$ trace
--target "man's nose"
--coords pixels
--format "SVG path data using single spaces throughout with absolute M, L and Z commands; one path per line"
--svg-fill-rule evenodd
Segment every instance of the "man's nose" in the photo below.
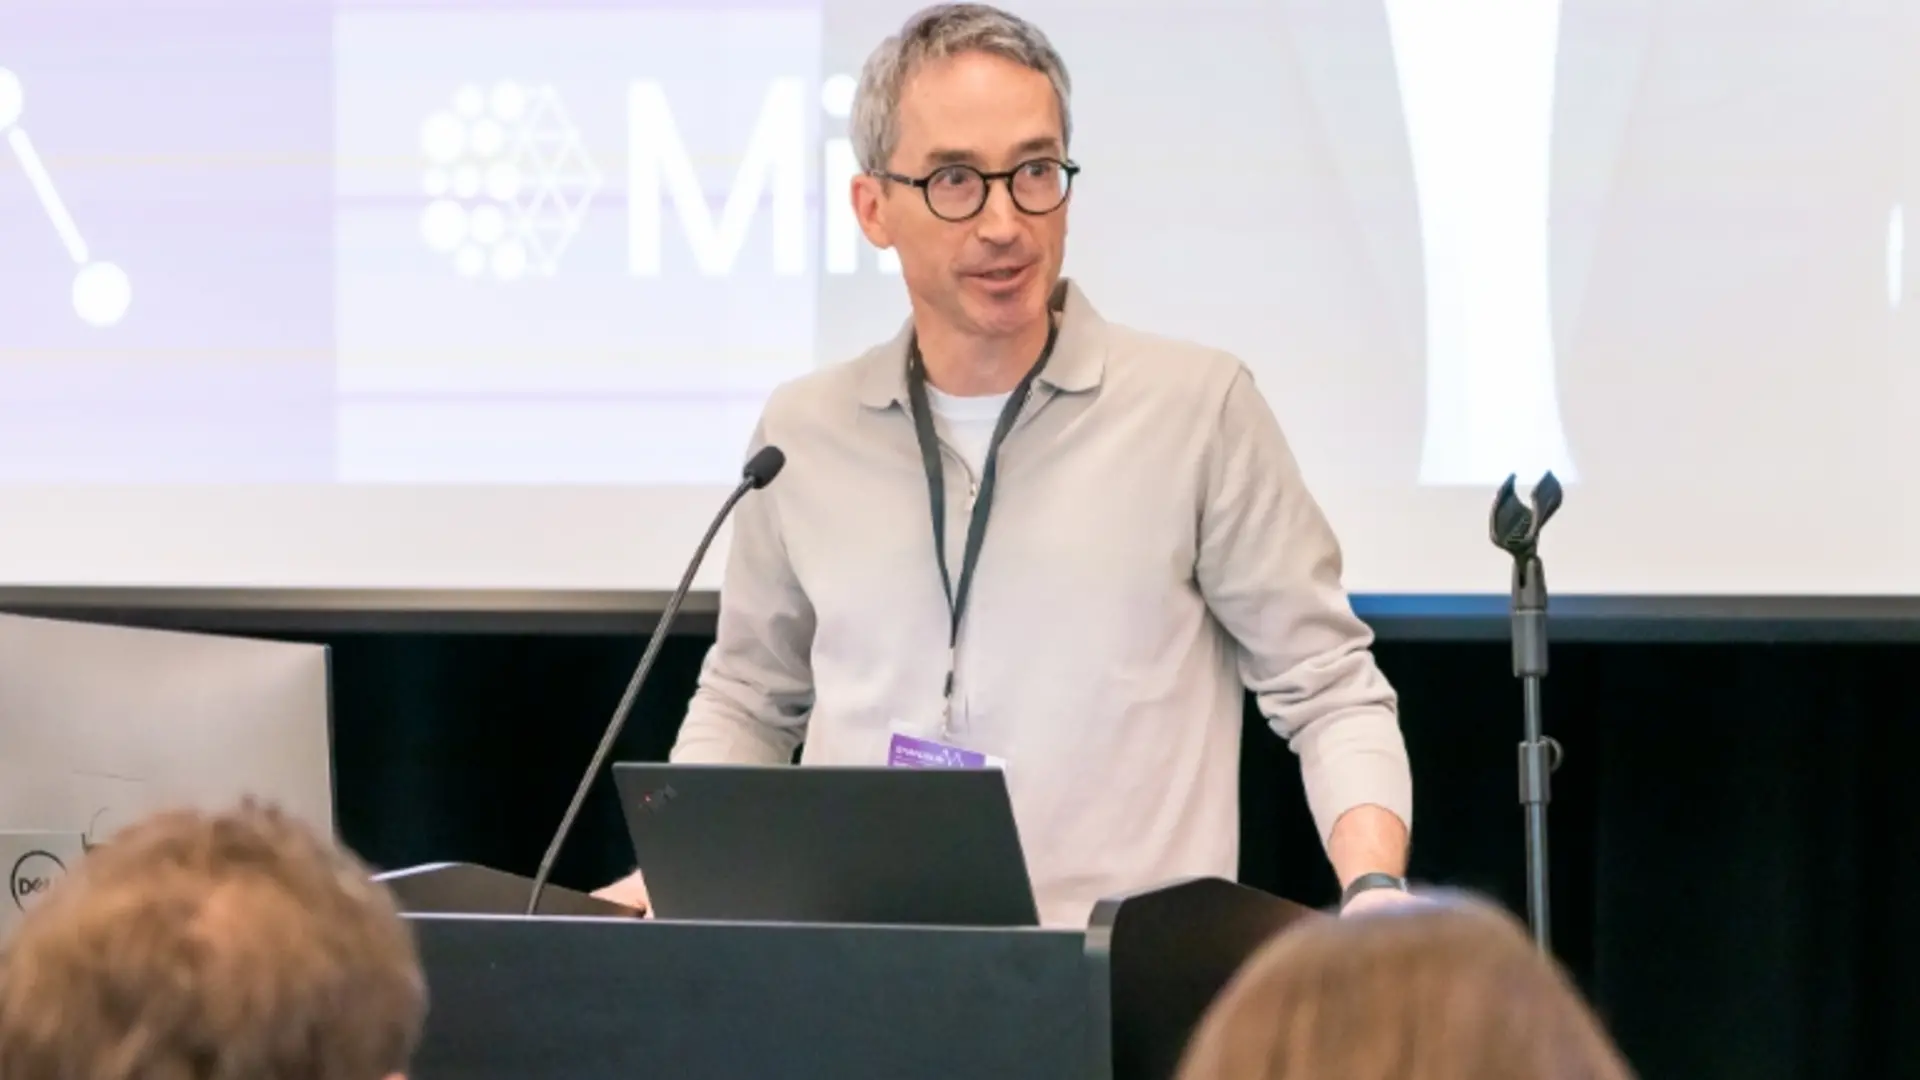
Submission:
M 982 242 L 995 245 L 1006 245 L 1017 239 L 1021 223 L 1021 213 L 1013 201 L 1008 185 L 1001 181 L 989 182 L 986 203 L 975 219 L 975 234 Z

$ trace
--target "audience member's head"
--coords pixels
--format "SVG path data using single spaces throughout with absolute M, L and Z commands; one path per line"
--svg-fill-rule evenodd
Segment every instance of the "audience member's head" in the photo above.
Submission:
M 1389 908 L 1348 918 L 1318 920 L 1289 929 L 1256 954 L 1218 999 L 1196 1032 L 1180 1080 L 1600 1080 L 1629 1080 L 1631 1073 L 1592 1012 L 1556 963 L 1536 949 L 1520 924 L 1502 910 L 1461 897 L 1437 896 L 1430 903 Z
M 0 949 L 0 1077 L 19 1080 L 378 1080 L 403 1073 L 417 1044 L 425 1013 L 425 991 L 413 940 L 386 893 L 352 857 L 286 815 L 249 803 L 229 813 L 169 812 L 135 823 L 96 849 L 32 909 Z

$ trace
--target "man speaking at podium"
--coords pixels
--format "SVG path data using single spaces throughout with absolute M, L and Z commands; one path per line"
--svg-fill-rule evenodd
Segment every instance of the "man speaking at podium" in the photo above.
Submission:
M 980 4 L 922 10 L 865 63 L 850 122 L 861 169 L 851 196 L 865 236 L 899 255 L 913 314 L 894 341 L 779 388 L 766 406 L 754 445 L 778 444 L 790 463 L 780 483 L 739 507 L 723 584 L 717 636 L 671 757 L 674 762 L 786 764 L 803 743 L 802 764 L 888 765 L 956 748 L 1003 766 L 1043 922 L 1082 927 L 1098 899 L 1188 876 L 1234 877 L 1238 864 L 1238 774 L 1245 688 L 1301 760 L 1308 801 L 1350 911 L 1403 898 L 1412 786 L 1393 691 L 1370 656 L 1371 635 L 1344 595 L 1339 548 L 1258 388 L 1235 357 L 1108 323 L 1061 273 L 1073 179 L 1068 73 L 1044 34 L 1021 19 Z M 642 907 L 645 889 L 638 873 L 599 895 Z

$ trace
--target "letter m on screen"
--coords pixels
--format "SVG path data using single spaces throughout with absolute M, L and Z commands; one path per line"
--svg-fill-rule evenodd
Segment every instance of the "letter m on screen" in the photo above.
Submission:
M 629 248 L 630 272 L 638 277 L 662 274 L 665 204 L 670 202 L 696 266 L 704 276 L 724 276 L 732 271 L 749 238 L 755 216 L 764 201 L 769 209 L 773 273 L 782 276 L 805 273 L 808 117 L 802 80 L 784 78 L 771 81 L 716 216 L 693 157 L 660 83 L 642 80 L 629 86 Z M 704 127 L 696 130 L 695 149 L 707 160 L 723 156 L 711 153 L 712 138 Z

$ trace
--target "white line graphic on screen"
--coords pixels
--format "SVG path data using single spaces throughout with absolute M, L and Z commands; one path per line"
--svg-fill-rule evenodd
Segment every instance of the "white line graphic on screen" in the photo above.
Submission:
M 1551 468 L 1563 481 L 1577 479 L 1561 424 L 1555 386 L 1548 261 L 1550 159 L 1559 0 L 1387 0 L 1387 11 L 1413 159 L 1422 229 L 1427 300 L 1427 424 L 1420 482 L 1435 485 L 1495 484 L 1512 472 L 1531 477 Z
M 130 282 L 124 270 L 112 263 L 91 260 L 89 249 L 24 127 L 20 126 L 24 109 L 24 89 L 15 72 L 0 67 L 0 127 L 23 172 L 73 262 L 78 266 L 71 292 L 74 308 L 79 318 L 96 327 L 111 327 L 123 318 L 130 304 Z
M 1898 311 L 1903 297 L 1904 241 L 1904 204 L 1897 203 L 1892 207 L 1889 217 L 1886 251 L 1886 270 L 1889 308 Z
M 457 90 L 451 109 L 434 113 L 421 127 L 422 150 L 428 162 L 422 184 L 430 201 L 421 217 L 422 236 L 432 250 L 451 255 L 456 273 L 473 279 L 488 272 L 501 281 L 557 274 L 561 254 L 579 232 L 592 199 L 603 183 L 602 175 L 583 149 L 581 138 L 552 85 L 529 86 L 505 80 L 486 91 L 473 83 Z

